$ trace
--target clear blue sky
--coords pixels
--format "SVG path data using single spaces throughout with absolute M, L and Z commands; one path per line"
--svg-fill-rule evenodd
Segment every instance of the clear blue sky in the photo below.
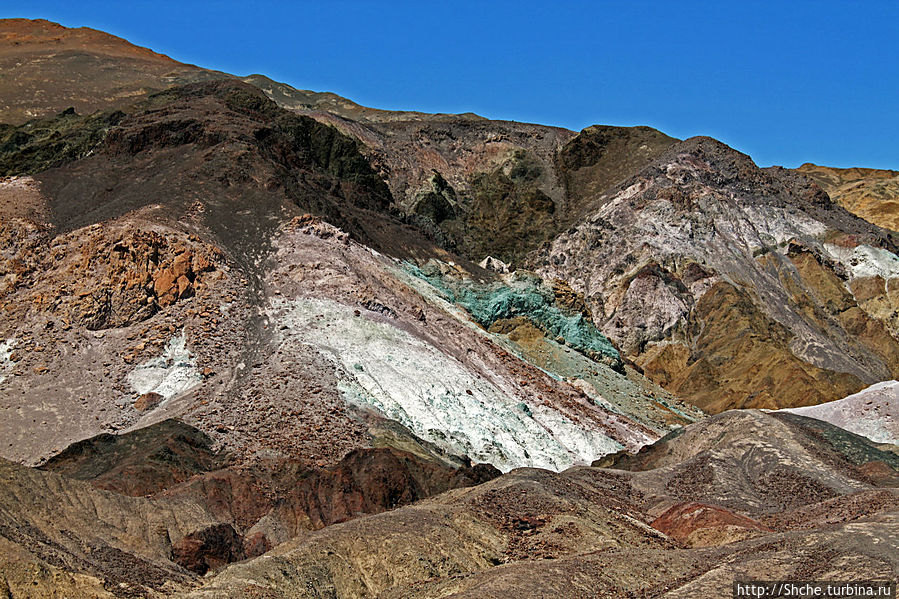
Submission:
M 551 124 L 578 130 L 591 124 L 651 125 L 675 136 L 712 135 L 751 155 L 761 165 L 795 166 L 807 161 L 836 166 L 862 166 L 899 169 L 899 1 L 716 1 L 472 2 L 368 2 L 341 0 L 306 2 L 169 1 L 63 2 L 33 0 L 5 2 L 4 16 L 43 17 L 72 27 L 89 25 L 188 62 L 237 74 L 262 73 L 300 88 L 333 91 L 370 107 L 438 112 L 474 112 L 488 117 Z

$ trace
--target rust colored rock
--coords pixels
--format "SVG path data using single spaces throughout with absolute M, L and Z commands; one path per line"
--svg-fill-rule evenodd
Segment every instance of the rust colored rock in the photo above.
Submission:
M 159 310 L 193 294 L 203 282 L 194 263 L 204 273 L 215 269 L 214 264 L 221 255 L 216 247 L 198 241 L 188 241 L 184 233 L 145 230 L 133 225 L 109 224 L 92 225 L 54 236 L 50 230 L 31 229 L 16 220 L 0 225 L 0 240 L 12 248 L 11 255 L 0 260 L 0 271 L 20 272 L 12 283 L 0 291 L 6 294 L 8 304 L 17 306 L 22 318 L 29 318 L 28 309 L 49 312 L 62 321 L 95 330 L 125 326 L 146 320 Z M 45 251 L 47 247 L 54 247 L 52 252 Z M 31 235 L 23 239 L 23 231 Z
M 134 408 L 141 412 L 155 408 L 157 406 L 163 401 L 164 397 L 158 393 L 152 392 L 141 394 L 134 402 Z
M 191 282 L 185 275 L 181 275 L 177 280 L 177 284 L 178 288 L 177 293 L 178 298 L 182 298 L 186 297 L 190 295 L 191 286 L 192 286 Z
M 200 254 L 193 254 L 192 259 L 192 268 L 193 272 L 198 273 L 204 272 L 215 267 L 210 260 L 206 257 Z
M 170 291 L 175 284 L 176 278 L 172 269 L 166 269 L 157 275 L 154 281 L 154 290 L 157 295 L 160 296 Z
M 771 532 L 771 529 L 753 519 L 730 511 L 720 506 L 696 502 L 687 502 L 674 505 L 654 520 L 650 526 L 689 546 L 708 546 L 721 544 L 741 539 L 755 532 Z
M 186 275 L 191 272 L 191 254 L 188 252 L 184 252 L 175 256 L 172 267 L 173 273 L 179 278 Z
M 272 548 L 272 544 L 263 533 L 257 532 L 244 538 L 243 543 L 243 550 L 247 559 L 252 558 L 264 554 Z

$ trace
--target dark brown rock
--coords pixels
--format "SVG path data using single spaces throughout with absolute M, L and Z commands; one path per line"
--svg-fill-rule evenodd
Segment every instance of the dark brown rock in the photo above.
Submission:
M 245 559 L 242 539 L 230 524 L 219 524 L 188 534 L 172 546 L 172 561 L 188 570 L 202 575 L 211 569 L 215 569 L 235 561 Z

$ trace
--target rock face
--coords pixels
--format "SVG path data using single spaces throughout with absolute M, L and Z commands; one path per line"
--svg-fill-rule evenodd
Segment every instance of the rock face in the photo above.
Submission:
M 516 268 L 524 267 L 526 255 L 586 215 L 598 194 L 632 175 L 677 140 L 647 127 L 591 127 L 577 134 L 570 131 L 537 125 L 476 119 L 463 115 L 416 116 L 402 119 L 398 116 L 382 120 L 369 119 L 350 124 L 318 113 L 309 113 L 360 139 L 374 164 L 387 179 L 395 201 L 408 222 L 421 229 L 442 246 L 478 262 L 490 256 Z
M 201 575 L 212 569 L 220 567 L 231 562 L 242 560 L 247 557 L 240 537 L 231 525 L 225 524 L 217 524 L 189 534 L 184 537 L 172 547 L 172 561 L 186 569 Z
M 899 171 L 858 168 L 841 169 L 815 165 L 807 162 L 796 170 L 812 180 L 824 189 L 833 200 L 851 212 L 875 224 L 893 231 L 899 230 Z
M 366 410 L 373 409 L 397 421 L 447 454 L 464 454 L 476 461 L 488 461 L 504 470 L 527 464 L 559 470 L 575 463 L 588 463 L 600 455 L 624 447 L 637 448 L 678 424 L 700 417 L 698 411 L 684 406 L 680 416 L 653 404 L 673 398 L 641 377 L 636 382 L 607 365 L 556 341 L 555 335 L 569 332 L 574 342 L 593 330 L 593 341 L 602 337 L 581 315 L 566 315 L 555 305 L 552 289 L 537 291 L 530 283 L 517 292 L 497 281 L 497 302 L 473 292 L 471 304 L 459 296 L 459 307 L 447 303 L 448 278 L 430 278 L 406 261 L 383 261 L 330 225 L 304 218 L 287 227 L 277 241 L 277 265 L 266 281 L 274 291 L 268 314 L 277 333 L 272 341 L 285 360 L 311 349 L 334 364 L 337 388 L 348 403 Z M 580 365 L 562 372 L 559 366 L 542 362 L 535 369 L 521 348 L 501 333 L 483 330 L 514 307 L 556 333 L 544 342 Z M 625 394 L 632 402 L 611 405 Z M 466 288 L 473 282 L 457 281 Z
M 213 246 L 200 243 L 198 239 L 131 225 L 119 226 L 95 225 L 61 236 L 54 236 L 49 228 L 39 228 L 17 220 L 4 223 L 0 232 L 13 252 L 5 257 L 1 267 L 6 274 L 3 300 L 21 308 L 12 315 L 24 319 L 29 309 L 41 311 L 66 326 L 80 325 L 91 331 L 132 325 L 146 320 L 161 309 L 194 295 L 207 284 L 207 280 L 221 275 L 214 266 L 222 261 L 221 252 Z M 47 245 L 52 245 L 52 251 L 46 252 Z
M 267 384 L 244 369 L 272 351 L 261 311 L 267 300 L 261 287 L 273 239 L 284 219 L 305 213 L 301 206 L 332 215 L 361 238 L 393 238 L 400 252 L 406 239 L 413 245 L 418 237 L 394 235 L 400 224 L 380 212 L 388 198 L 386 188 L 358 152 L 356 142 L 317 122 L 282 111 L 254 88 L 237 82 L 194 87 L 154 97 L 153 106 L 131 115 L 105 135 L 90 155 L 38 174 L 24 189 L 31 195 L 29 202 L 9 206 L 4 222 L 2 339 L 12 349 L 4 366 L 3 434 L 11 440 L 2 450 L 7 456 L 34 464 L 78 439 L 184 414 L 214 437 L 229 436 L 249 409 L 251 453 L 263 448 L 299 454 L 313 463 L 323 459 L 332 466 L 350 449 L 370 445 L 363 416 L 351 415 L 329 376 L 332 368 L 322 357 L 301 356 L 296 363 L 275 368 L 307 369 L 306 375 L 290 376 L 292 390 Z M 137 397 L 152 391 L 165 397 L 153 410 L 131 409 Z M 307 398 L 309 419 L 296 419 L 296 397 Z M 25 170 L 32 168 L 21 151 L 9 160 Z M 259 396 L 262 386 L 278 408 Z M 272 427 L 270 432 L 257 434 L 255 427 Z M 229 397 L 224 406 L 209 400 Z M 289 377 L 285 372 L 273 372 L 272 378 Z M 52 397 L 49 405 L 36 397 Z M 271 420 L 273 411 L 284 421 Z
M 718 411 L 732 407 L 768 407 L 817 403 L 841 397 L 879 379 L 890 378 L 897 366 L 896 330 L 890 316 L 873 305 L 890 305 L 889 283 L 895 272 L 892 235 L 833 205 L 820 189 L 783 170 L 759 170 L 749 158 L 709 138 L 696 138 L 674 145 L 648 167 L 597 201 L 597 211 L 535 254 L 532 262 L 541 276 L 566 280 L 587 298 L 595 321 L 652 379 L 707 410 Z

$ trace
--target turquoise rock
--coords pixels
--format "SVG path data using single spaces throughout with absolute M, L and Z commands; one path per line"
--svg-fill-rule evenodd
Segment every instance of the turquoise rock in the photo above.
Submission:
M 507 282 L 482 283 L 471 279 L 458 279 L 443 275 L 437 267 L 429 264 L 422 268 L 407 262 L 403 267 L 411 274 L 428 282 L 447 300 L 465 309 L 476 323 L 487 329 L 498 320 L 521 316 L 527 318 L 552 339 L 561 339 L 567 345 L 592 359 L 607 358 L 615 366 L 621 366 L 621 356 L 606 336 L 597 329 L 591 320 L 581 313 L 566 311 L 556 303 L 552 290 L 537 275 L 517 273 Z

